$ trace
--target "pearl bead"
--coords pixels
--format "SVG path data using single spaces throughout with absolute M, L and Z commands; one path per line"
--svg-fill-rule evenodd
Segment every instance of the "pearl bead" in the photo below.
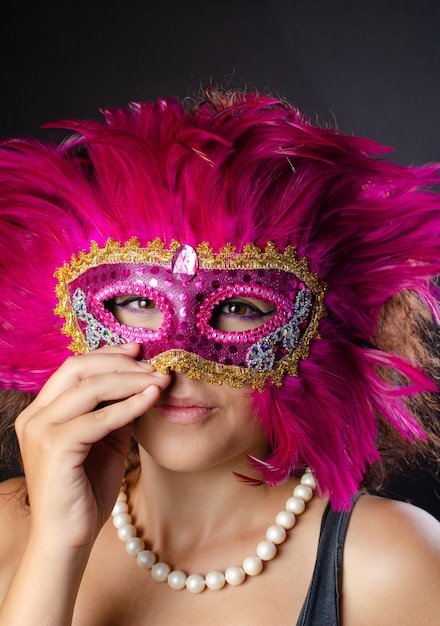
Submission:
M 150 550 L 142 550 L 137 556 L 137 561 L 139 566 L 144 569 L 151 569 L 156 562 L 156 555 Z
M 187 577 L 186 583 L 186 587 L 190 592 L 195 593 L 199 593 L 203 591 L 205 587 L 205 579 L 201 576 L 197 574 L 192 574 Z
M 126 502 L 121 501 L 117 501 L 114 506 L 113 509 L 112 514 L 115 515 L 118 513 L 124 513 L 128 512 L 128 506 Z
M 287 535 L 286 530 L 282 526 L 276 525 L 272 525 L 267 529 L 266 533 L 266 537 L 268 541 L 273 543 L 277 545 L 283 543 L 285 540 Z
M 257 546 L 256 551 L 259 558 L 263 561 L 269 561 L 275 557 L 277 551 L 276 546 L 272 542 L 268 541 L 261 541 Z
M 211 571 L 206 575 L 205 580 L 206 585 L 209 589 L 214 590 L 219 590 L 224 587 L 225 583 L 225 576 L 222 572 L 218 571 Z
M 307 485 L 311 487 L 313 491 L 314 490 L 316 489 L 316 482 L 313 476 L 310 472 L 306 472 L 301 478 L 301 484 Z
M 263 567 L 263 563 L 261 559 L 257 556 L 251 556 L 246 558 L 243 562 L 243 569 L 246 574 L 250 576 L 255 576 L 261 573 Z
M 303 499 L 296 496 L 291 496 L 286 502 L 286 509 L 292 513 L 296 515 L 298 515 L 302 514 L 305 509 L 305 503 Z
M 127 494 L 126 492 L 121 490 L 118 495 L 117 500 L 117 502 L 123 501 L 121 502 L 127 502 L 128 499 Z
M 171 569 L 169 565 L 163 562 L 155 563 L 151 569 L 152 578 L 159 582 L 165 582 L 167 579 L 171 571 Z
M 136 536 L 136 528 L 131 524 L 125 524 L 119 528 L 118 531 L 118 535 L 121 540 L 125 542 L 129 539 L 135 536 Z
M 126 543 L 126 549 L 128 553 L 134 556 L 137 556 L 140 552 L 144 550 L 145 546 L 144 542 L 141 538 L 137 537 L 131 537 Z
M 168 576 L 167 580 L 168 584 L 172 589 L 179 590 L 184 588 L 186 584 L 187 576 L 183 571 L 177 570 L 173 570 Z
M 310 486 L 302 484 L 298 484 L 295 488 L 293 492 L 294 496 L 301 498 L 306 502 L 308 502 L 312 499 L 313 495 L 313 491 Z
M 225 579 L 228 584 L 235 586 L 240 585 L 244 581 L 245 577 L 245 573 L 242 567 L 232 566 L 227 568 L 225 572 Z
M 132 523 L 131 522 L 131 518 L 129 514 L 127 513 L 118 513 L 113 516 L 113 524 L 117 529 L 121 528 L 121 526 Z
M 277 514 L 276 519 L 276 523 L 280 526 L 284 527 L 286 529 L 291 529 L 295 525 L 296 519 L 294 515 L 289 511 L 281 511 Z

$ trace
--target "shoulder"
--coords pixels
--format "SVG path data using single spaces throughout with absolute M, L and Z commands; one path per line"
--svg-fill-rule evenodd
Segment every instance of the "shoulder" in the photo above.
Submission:
M 1 530 L 0 537 L 0 601 L 3 596 L 19 562 L 27 541 L 29 526 L 29 511 L 25 501 L 26 488 L 24 478 L 15 478 L 10 480 L 0 483 L 0 526 Z
M 401 625 L 421 623 L 427 626 L 438 623 L 440 611 L 440 523 L 425 511 L 409 504 L 371 496 L 363 496 L 354 508 L 350 522 L 344 552 L 342 595 L 342 623 L 361 626 L 373 623 L 377 626 L 397 624 Z

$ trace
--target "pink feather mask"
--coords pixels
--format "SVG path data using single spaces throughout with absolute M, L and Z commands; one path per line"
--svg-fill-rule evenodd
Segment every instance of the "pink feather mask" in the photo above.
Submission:
M 312 125 L 293 106 L 270 97 L 247 93 L 222 110 L 205 103 L 188 113 L 176 99 L 163 99 L 155 103 L 132 104 L 129 108 L 105 111 L 103 122 L 67 121 L 59 124 L 74 134 L 60 145 L 29 140 L 6 141 L 0 151 L 0 279 L 3 304 L 0 334 L 0 374 L 2 387 L 36 392 L 69 354 L 70 339 L 62 332 L 63 320 L 53 312 L 60 307 L 56 292 L 60 269 L 82 255 L 89 255 L 92 244 L 104 251 L 110 238 L 123 248 L 134 236 L 143 250 L 158 238 L 169 251 L 176 241 L 196 249 L 206 241 L 215 260 L 228 244 L 240 255 L 249 244 L 264 252 L 269 242 L 282 255 L 291 248 L 298 259 L 306 259 L 309 275 L 315 277 L 322 309 L 306 351 L 292 370 L 284 370 L 277 386 L 269 375 L 254 391 L 254 410 L 266 427 L 271 454 L 260 467 L 264 480 L 278 484 L 306 463 L 313 469 L 321 492 L 330 494 L 335 508 L 348 507 L 351 495 L 358 488 L 367 464 L 379 458 L 375 444 L 378 413 L 408 439 L 421 436 L 421 429 L 403 401 L 404 396 L 435 388 L 419 369 L 397 355 L 370 346 L 381 308 L 394 295 L 407 289 L 416 293 L 437 315 L 437 298 L 430 281 L 440 273 L 440 226 L 438 197 L 427 188 L 438 181 L 436 166 L 403 167 L 379 158 L 388 150 L 370 141 Z M 409 384 L 386 384 L 377 373 L 380 366 L 402 372 Z

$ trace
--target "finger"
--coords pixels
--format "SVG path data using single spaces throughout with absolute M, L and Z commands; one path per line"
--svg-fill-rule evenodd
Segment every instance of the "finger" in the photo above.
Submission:
M 83 355 L 84 356 L 93 354 L 106 353 L 117 353 L 122 352 L 133 357 L 138 356 L 141 346 L 138 342 L 133 341 L 128 343 L 107 345 L 96 349 L 89 352 Z
M 93 375 L 80 379 L 72 386 L 68 388 L 55 398 L 49 405 L 45 405 L 33 411 L 35 416 L 38 412 L 43 414 L 45 419 L 53 423 L 62 423 L 78 417 L 78 416 L 95 410 L 98 405 L 110 402 L 118 404 L 122 400 L 143 392 L 151 385 L 155 385 L 160 391 L 166 388 L 170 381 L 170 377 L 156 372 L 148 373 L 139 370 L 134 372 L 115 372 Z
M 110 434 L 132 423 L 137 418 L 148 411 L 157 401 L 160 395 L 160 389 L 157 385 L 151 384 L 145 390 L 115 404 L 108 405 L 96 411 L 89 412 L 67 422 L 62 425 L 63 431 L 63 436 L 68 440 L 75 440 L 84 445 L 91 445 L 101 440 Z
M 109 346 L 112 350 L 106 348 L 97 350 L 92 353 L 74 357 L 69 357 L 44 385 L 36 400 L 36 405 L 44 405 L 49 403 L 64 391 L 78 382 L 94 374 L 100 373 L 121 372 L 153 372 L 154 368 L 149 363 L 136 361 L 133 356 L 137 351 L 132 349 L 133 344 L 126 344 L 132 348 L 126 351 L 121 347 L 117 346 Z

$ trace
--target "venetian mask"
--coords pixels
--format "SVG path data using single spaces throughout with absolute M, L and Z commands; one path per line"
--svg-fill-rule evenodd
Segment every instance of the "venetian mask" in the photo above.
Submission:
M 56 312 L 65 319 L 63 332 L 72 338 L 71 349 L 79 355 L 104 345 L 135 341 L 142 345 L 139 358 L 151 362 L 156 369 L 164 373 L 170 370 L 185 372 L 189 378 L 207 377 L 208 381 L 215 384 L 227 383 L 235 388 L 247 384 L 261 391 L 269 383 L 280 386 L 285 375 L 296 376 L 299 361 L 307 357 L 312 339 L 318 336 L 318 324 L 325 314 L 324 299 L 326 284 L 309 270 L 307 258 L 298 259 L 293 247 L 287 247 L 282 253 L 269 241 L 264 251 L 250 243 L 237 253 L 232 245 L 227 245 L 215 254 L 206 242 L 195 248 L 173 241 L 167 250 L 161 240 L 155 239 L 144 249 L 135 238 L 123 245 L 110 238 L 103 248 L 92 242 L 90 253 L 82 252 L 56 272 L 59 303 Z M 220 315 L 227 318 L 226 329 L 218 320 Z M 257 301 L 263 303 L 262 310 L 251 305 Z

